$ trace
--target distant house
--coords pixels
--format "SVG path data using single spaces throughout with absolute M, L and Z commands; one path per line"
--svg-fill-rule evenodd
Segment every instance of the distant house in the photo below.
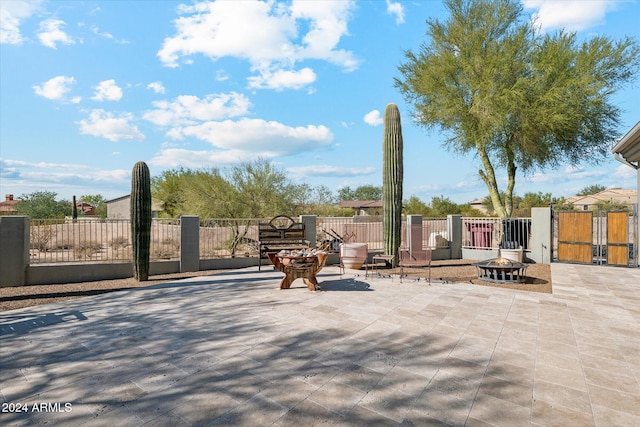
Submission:
M 477 210 L 481 212 L 483 214 L 488 216 L 489 212 L 485 204 L 484 205 L 485 198 L 479 198 L 469 202 L 469 206 L 472 208 Z
M 354 215 L 378 215 L 382 214 L 383 206 L 383 200 L 367 200 L 363 201 L 355 200 L 344 200 L 339 202 L 339 207 L 344 208 L 350 208 L 354 210 Z
M 79 214 L 80 212 L 85 216 L 97 216 L 94 206 L 84 202 L 77 202 L 76 205 Z
M 636 204 L 638 199 L 637 194 L 637 190 L 625 189 L 608 189 L 595 194 L 582 196 L 575 196 L 566 198 L 567 203 L 573 204 L 575 210 L 588 210 L 602 203 L 610 203 L 630 205 Z
M 130 219 L 130 194 L 127 195 L 118 198 L 106 201 L 107 211 L 107 218 L 118 219 Z M 160 206 L 156 203 L 152 201 L 152 217 L 156 218 L 162 210 Z
M 21 202 L 19 199 L 14 199 L 14 194 L 5 194 L 5 201 L 0 202 L 0 215 L 4 215 L 16 213 L 17 209 L 17 205 Z

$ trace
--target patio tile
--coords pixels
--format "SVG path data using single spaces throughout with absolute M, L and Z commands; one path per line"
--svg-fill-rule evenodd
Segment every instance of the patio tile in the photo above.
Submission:
M 0 392 L 4 402 L 71 399 L 74 409 L 71 414 L 0 414 L 1 425 L 123 425 L 174 425 L 249 424 L 350 426 L 355 425 L 447 425 L 494 426 L 526 424 L 533 426 L 564 425 L 640 425 L 640 357 L 637 353 L 639 299 L 634 286 L 640 279 L 640 270 L 552 264 L 554 294 L 550 295 L 463 284 L 424 284 L 372 279 L 367 292 L 308 291 L 302 283 L 287 291 L 278 290 L 279 274 L 250 268 L 222 274 L 0 314 L 0 325 L 12 325 L 19 316 L 41 317 L 55 312 L 65 320 L 24 331 L 2 329 Z M 339 280 L 336 267 L 324 268 L 321 281 Z
M 531 419 L 532 425 L 547 426 L 575 426 L 588 427 L 597 425 L 592 414 L 585 412 L 581 412 L 541 400 L 534 400 L 533 405 Z
M 587 387 L 583 373 L 578 370 L 569 370 L 537 363 L 535 373 L 535 381 L 544 381 L 550 383 L 556 384 L 582 391 L 587 391 Z
M 529 426 L 531 415 L 531 408 L 524 407 L 507 400 L 500 399 L 492 395 L 484 394 L 481 390 L 476 397 L 468 417 L 473 420 L 465 425 L 479 425 L 477 421 L 480 421 L 488 425 L 501 426 L 507 425 L 511 427 L 522 426 Z
M 576 390 L 576 389 L 540 380 L 536 380 L 533 389 L 533 397 L 535 401 L 542 401 L 554 406 L 560 406 L 573 411 L 591 414 L 589 399 L 589 394 L 585 391 Z
M 366 395 L 365 391 L 337 382 L 335 378 L 313 392 L 308 398 L 310 400 L 330 410 L 339 414 L 345 414 L 354 406 Z
M 592 404 L 606 407 L 618 411 L 624 412 L 640 418 L 640 394 L 632 394 L 597 386 L 598 385 L 588 384 L 589 394 Z
M 309 426 L 309 427 L 324 426 L 322 427 L 339 425 L 342 421 L 340 415 L 332 412 L 318 404 L 308 400 L 304 400 L 295 407 L 288 411 L 273 423 L 273 427 L 292 427 Z

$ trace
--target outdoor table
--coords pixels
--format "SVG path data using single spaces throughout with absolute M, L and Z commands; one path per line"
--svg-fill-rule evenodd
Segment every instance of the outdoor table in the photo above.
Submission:
M 300 256 L 280 255 L 277 253 L 268 253 L 269 258 L 275 267 L 285 275 L 280 284 L 280 289 L 289 289 L 293 281 L 301 277 L 309 289 L 314 291 L 318 289 L 318 282 L 315 275 L 322 269 L 325 264 L 327 257 L 327 253 L 320 253 L 308 256 Z

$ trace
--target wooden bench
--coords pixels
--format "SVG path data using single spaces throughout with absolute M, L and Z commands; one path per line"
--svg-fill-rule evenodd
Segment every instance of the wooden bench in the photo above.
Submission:
M 310 243 L 305 239 L 305 223 L 297 222 L 290 217 L 284 215 L 280 215 L 273 218 L 268 223 L 259 223 L 259 270 L 260 270 L 263 257 L 270 252 L 278 252 L 282 250 L 292 250 L 308 248 Z

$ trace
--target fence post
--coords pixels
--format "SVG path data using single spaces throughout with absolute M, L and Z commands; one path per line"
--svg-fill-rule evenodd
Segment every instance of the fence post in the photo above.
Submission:
M 0 287 L 5 287 L 22 286 L 26 284 L 26 273 L 29 262 L 30 232 L 29 227 L 29 216 L 0 216 L 0 247 L 4 248 L 0 253 Z
M 317 220 L 317 215 L 301 215 L 300 220 L 305 226 L 305 238 L 309 243 L 310 247 L 315 247 L 317 243 L 317 232 L 316 228 Z
M 447 229 L 449 240 L 450 255 L 450 259 L 462 259 L 462 215 L 447 215 Z
M 552 226 L 551 207 L 533 207 L 531 210 L 531 229 L 530 252 L 528 258 L 537 263 L 551 263 L 551 253 L 552 247 L 551 242 Z
M 180 272 L 188 272 L 199 271 L 200 258 L 199 249 L 199 216 L 180 216 L 180 223 L 181 230 L 180 237 Z
M 410 254 L 422 251 L 423 236 L 422 221 L 422 215 L 407 215 L 406 219 L 407 223 L 407 246 Z

